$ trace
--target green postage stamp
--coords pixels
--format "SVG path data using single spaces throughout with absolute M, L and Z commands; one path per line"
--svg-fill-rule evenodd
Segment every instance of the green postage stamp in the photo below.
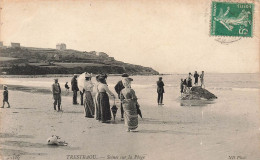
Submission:
M 252 3 L 237 3 L 223 2 L 219 2 L 213 1 L 212 4 L 210 34 L 213 36 L 222 36 L 243 37 L 252 37 L 253 35 L 253 18 L 254 4 Z

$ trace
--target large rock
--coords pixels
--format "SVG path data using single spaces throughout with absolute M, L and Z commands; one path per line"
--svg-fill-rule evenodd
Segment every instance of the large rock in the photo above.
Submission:
M 185 100 L 189 100 L 198 99 L 198 100 L 202 99 L 206 99 L 208 100 L 213 99 L 217 99 L 217 96 L 216 96 L 212 93 L 205 89 L 199 86 L 194 86 L 193 88 L 192 86 L 190 93 L 188 94 L 184 94 L 184 96 L 180 99 Z

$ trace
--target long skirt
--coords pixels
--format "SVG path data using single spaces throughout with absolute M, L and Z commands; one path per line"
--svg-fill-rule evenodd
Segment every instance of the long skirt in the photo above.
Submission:
M 111 115 L 110 106 L 108 94 L 105 92 L 99 92 L 97 99 L 98 104 L 97 113 L 98 111 L 97 115 L 97 119 L 102 121 L 103 122 L 107 122 L 105 121 L 111 120 Z
M 94 108 L 94 104 L 91 92 L 89 91 L 87 91 L 83 94 L 85 95 L 84 106 L 85 117 L 93 118 L 93 117 L 95 113 L 93 112 L 95 112 Z
M 125 102 L 124 101 L 123 105 L 125 120 L 125 125 L 129 128 L 127 129 L 133 130 L 137 128 L 138 126 L 138 116 L 136 106 L 136 102 L 133 100 L 129 100 Z
M 94 100 L 95 101 L 96 111 L 95 110 L 96 114 L 96 120 L 101 120 L 101 115 L 100 108 L 98 102 L 98 98 L 99 94 L 97 93 Z

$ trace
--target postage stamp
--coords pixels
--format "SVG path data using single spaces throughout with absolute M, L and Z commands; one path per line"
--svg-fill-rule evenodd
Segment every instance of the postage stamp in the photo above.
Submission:
M 219 2 L 213 1 L 212 3 L 211 18 L 210 33 L 213 36 L 221 36 L 242 37 L 252 37 L 253 35 L 253 18 L 254 4 L 252 3 L 243 3 Z

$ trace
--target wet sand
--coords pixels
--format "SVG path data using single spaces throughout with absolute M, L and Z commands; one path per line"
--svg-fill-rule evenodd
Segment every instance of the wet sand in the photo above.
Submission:
M 48 91 L 36 91 L 30 92 L 31 88 L 24 92 L 22 88 L 10 87 L 10 100 L 11 108 L 0 109 L 0 118 L 1 122 L 0 135 L 0 149 L 1 159 L 19 159 L 23 160 L 34 159 L 46 160 L 47 159 L 83 159 L 83 154 L 85 159 L 130 159 L 163 160 L 202 160 L 241 159 L 253 160 L 260 159 L 259 149 L 260 145 L 259 111 L 258 90 L 248 92 L 237 92 L 236 96 L 232 96 L 232 91 L 219 91 L 216 93 L 221 101 L 213 102 L 207 102 L 206 106 L 202 107 L 199 105 L 189 106 L 190 102 L 175 102 L 183 105 L 173 107 L 174 104 L 166 97 L 164 106 L 157 106 L 154 102 L 149 99 L 141 98 L 139 100 L 144 118 L 143 120 L 139 118 L 139 123 L 138 132 L 127 132 L 123 122 L 119 120 L 120 114 L 120 110 L 118 110 L 116 121 L 109 124 L 100 123 L 94 119 L 84 118 L 83 106 L 79 105 L 72 105 L 72 94 L 62 97 L 62 106 L 63 112 L 54 112 L 52 96 Z M 67 142 L 68 146 L 48 146 L 45 140 L 52 135 L 57 135 Z M 137 91 L 139 94 L 143 88 Z M 237 102 L 233 99 L 241 99 Z M 119 108 L 119 103 L 117 100 L 117 105 Z M 155 98 L 154 94 L 151 98 Z

